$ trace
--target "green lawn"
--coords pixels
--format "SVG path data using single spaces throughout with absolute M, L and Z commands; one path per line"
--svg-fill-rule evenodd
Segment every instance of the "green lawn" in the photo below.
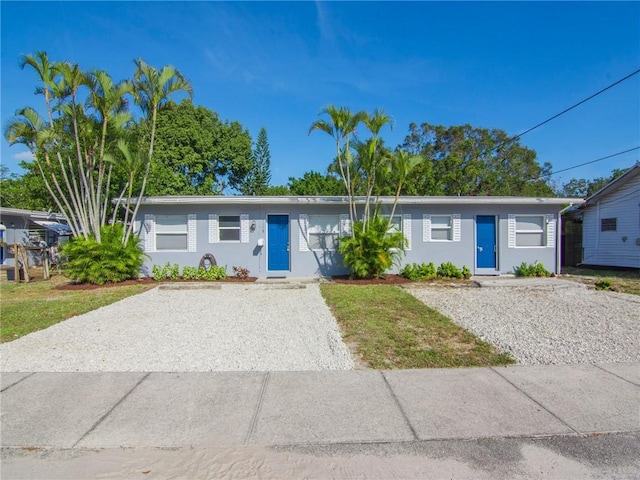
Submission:
M 618 270 L 608 270 L 592 269 L 572 267 L 563 267 L 562 272 L 563 278 L 577 281 L 589 285 L 595 286 L 596 281 L 602 279 L 608 279 L 611 284 L 611 290 L 613 291 L 637 295 L 640 295 L 640 271 Z
M 502 365 L 515 363 L 508 353 L 499 353 L 495 348 L 459 326 L 438 312 L 430 308 L 402 289 L 392 285 L 354 285 L 322 284 L 321 291 L 341 327 L 346 343 L 354 346 L 361 361 L 368 367 L 378 369 L 428 368 Z
M 140 293 L 154 287 L 154 284 L 102 287 L 90 290 L 63 291 L 52 288 L 66 281 L 63 277 L 55 276 L 49 281 L 40 280 L 30 283 L 20 283 L 12 282 L 0 283 L 0 343 L 8 342 L 32 332 L 46 328 L 61 321 L 115 302 L 132 295 Z

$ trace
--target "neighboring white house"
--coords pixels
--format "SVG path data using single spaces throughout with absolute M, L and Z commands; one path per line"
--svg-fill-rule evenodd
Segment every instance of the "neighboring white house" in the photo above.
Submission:
M 633 167 L 590 197 L 586 199 L 583 209 L 583 258 L 582 263 L 586 265 L 640 268 L 640 163 L 636 163 Z

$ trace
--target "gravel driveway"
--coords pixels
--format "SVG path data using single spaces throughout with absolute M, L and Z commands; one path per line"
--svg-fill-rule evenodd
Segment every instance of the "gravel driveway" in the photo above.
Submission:
M 541 281 L 499 280 L 488 280 L 483 288 L 444 288 L 411 286 L 406 289 L 427 305 L 438 310 L 460 325 L 502 350 L 510 352 L 520 365 L 634 362 L 640 360 L 640 297 L 626 294 L 591 290 L 580 284 L 567 281 L 545 279 Z
M 162 290 L 158 288 L 68 320 L 11 342 L 0 345 L 1 371 L 89 372 L 106 371 L 188 371 L 345 370 L 353 368 L 353 361 L 342 339 L 336 322 L 321 296 L 318 285 L 223 284 L 220 290 Z

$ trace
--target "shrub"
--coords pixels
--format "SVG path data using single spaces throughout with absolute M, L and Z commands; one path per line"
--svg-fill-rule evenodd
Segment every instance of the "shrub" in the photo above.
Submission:
M 199 278 L 199 268 L 197 267 L 185 266 L 182 271 L 182 278 L 185 280 L 198 280 Z
M 436 277 L 436 268 L 433 262 L 427 264 L 426 263 L 418 264 L 419 263 L 408 264 L 401 270 L 400 275 L 413 281 L 426 280 L 432 279 Z
M 462 268 L 462 272 L 463 278 L 467 280 L 471 278 L 471 272 L 469 268 L 465 265 Z
M 232 267 L 235 277 L 236 277 L 240 279 L 247 279 L 250 273 L 248 269 L 243 267 L 235 266 Z
M 198 280 L 221 280 L 226 278 L 226 272 L 225 267 L 216 265 L 211 265 L 208 270 L 203 267 L 198 268 Z
M 179 278 L 179 266 L 176 264 L 171 265 L 168 261 L 164 266 L 156 265 L 152 266 L 152 276 L 155 281 L 163 281 L 170 278 L 175 280 Z
M 455 265 L 451 262 L 444 262 L 437 268 L 437 276 L 444 278 L 455 278 L 459 279 L 463 278 L 463 274 L 461 270 Z
M 612 284 L 611 285 L 611 280 L 604 278 L 596 280 L 595 284 L 595 288 L 598 290 L 611 290 Z
M 406 244 L 406 240 L 401 232 L 389 231 L 389 220 L 376 214 L 369 218 L 366 227 L 363 221 L 354 222 L 352 236 L 342 237 L 339 242 L 338 250 L 342 255 L 342 261 L 351 271 L 354 278 L 374 278 L 383 276 L 384 272 L 398 262 Z
M 95 237 L 84 238 L 80 236 L 72 238 L 68 243 L 61 247 L 61 253 L 67 257 L 67 261 L 62 266 L 64 274 L 75 282 L 102 285 L 106 283 L 115 283 L 138 278 L 140 269 L 146 256 L 139 245 L 139 239 L 131 236 L 126 245 L 122 244 L 124 228 L 121 224 L 103 226 L 100 231 L 101 243 L 97 242 Z
M 532 264 L 528 264 L 523 261 L 521 265 L 514 268 L 514 272 L 516 276 L 525 277 L 548 277 L 552 274 L 541 264 L 536 261 Z

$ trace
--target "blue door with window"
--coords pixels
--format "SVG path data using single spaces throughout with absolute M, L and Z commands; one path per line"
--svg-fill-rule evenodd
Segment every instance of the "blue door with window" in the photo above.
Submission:
M 496 216 L 476 216 L 476 241 L 477 245 L 476 258 L 476 268 L 496 269 Z
M 267 254 L 268 270 L 273 271 L 278 271 L 289 270 L 289 215 L 268 215 L 267 222 Z

